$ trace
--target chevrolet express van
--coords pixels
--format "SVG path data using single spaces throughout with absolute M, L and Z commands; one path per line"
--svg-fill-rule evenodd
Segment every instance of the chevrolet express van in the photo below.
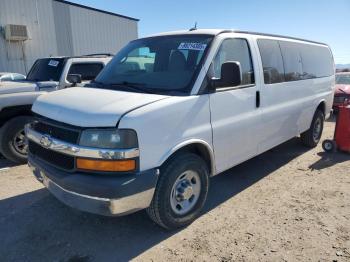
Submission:
M 199 215 L 206 201 L 210 177 L 220 173 L 299 135 L 303 144 L 309 147 L 316 147 L 322 134 L 324 120 L 328 115 L 332 106 L 335 81 L 333 56 L 328 46 L 321 43 L 281 36 L 229 30 L 191 30 L 166 33 L 131 41 L 119 52 L 90 85 L 67 89 L 41 96 L 37 99 L 32 108 L 37 118 L 36 122 L 27 126 L 26 130 L 29 146 L 29 164 L 35 175 L 55 197 L 70 206 L 81 210 L 104 215 L 125 215 L 145 208 L 151 218 L 162 227 L 170 229 L 188 225 Z

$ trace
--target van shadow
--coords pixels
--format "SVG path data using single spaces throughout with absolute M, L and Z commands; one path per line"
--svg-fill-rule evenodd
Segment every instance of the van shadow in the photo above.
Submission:
M 47 192 L 46 188 L 31 192 L 6 199 L 0 201 L 0 233 L 2 237 L 2 243 L 0 247 L 0 257 L 5 260 L 23 260 L 36 261 L 40 260 L 47 261 L 57 260 L 62 261 L 126 261 L 134 258 L 182 230 L 168 232 L 160 228 L 150 221 L 144 211 L 139 212 L 128 216 L 116 218 L 99 216 L 77 211 L 63 205 Z M 307 151 L 297 139 L 293 139 L 280 146 L 212 178 L 207 203 L 202 214 L 203 216 L 208 212 L 271 173 Z

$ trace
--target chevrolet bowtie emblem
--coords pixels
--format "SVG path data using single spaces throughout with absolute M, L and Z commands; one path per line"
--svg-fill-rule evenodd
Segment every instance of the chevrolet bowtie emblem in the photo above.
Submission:
M 50 136 L 48 135 L 43 135 L 40 139 L 40 143 L 43 147 L 48 148 L 51 146 L 52 142 L 52 140 Z

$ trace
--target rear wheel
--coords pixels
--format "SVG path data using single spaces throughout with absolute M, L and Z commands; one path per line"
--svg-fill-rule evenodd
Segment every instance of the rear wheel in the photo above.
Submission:
M 301 140 L 304 145 L 311 148 L 316 147 L 319 142 L 322 135 L 324 123 L 324 115 L 322 111 L 321 110 L 317 110 L 314 115 L 310 128 L 308 130 L 301 134 Z
M 1 129 L 0 138 L 0 151 L 4 157 L 16 163 L 21 164 L 26 163 L 27 159 L 27 154 L 28 146 L 26 142 L 24 130 L 24 126 L 29 123 L 33 121 L 33 117 L 27 116 L 20 116 L 12 119 L 5 123 Z
M 203 159 L 196 155 L 191 153 L 185 153 L 175 157 L 161 168 L 161 174 L 158 181 L 152 202 L 147 212 L 152 220 L 162 227 L 168 229 L 173 229 L 185 226 L 189 224 L 197 218 L 206 200 L 209 186 L 209 171 L 207 166 Z

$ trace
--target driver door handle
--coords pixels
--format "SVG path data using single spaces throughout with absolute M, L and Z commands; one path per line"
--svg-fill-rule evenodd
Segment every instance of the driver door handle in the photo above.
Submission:
M 259 108 L 260 106 L 260 91 L 256 91 L 256 108 Z

